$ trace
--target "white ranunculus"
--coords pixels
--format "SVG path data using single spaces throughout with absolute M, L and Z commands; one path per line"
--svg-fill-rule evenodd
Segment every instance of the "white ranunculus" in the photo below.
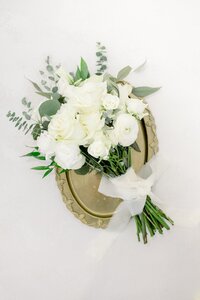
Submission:
M 135 115 L 136 116 L 140 119 L 142 119 L 144 116 L 145 115 L 144 112 L 147 106 L 148 105 L 143 102 L 143 101 L 139 99 L 135 99 L 129 98 L 126 103 L 127 105 L 127 111 L 131 114 Z
M 106 83 L 104 82 L 92 82 L 88 81 L 90 82 L 83 82 L 82 86 L 68 88 L 66 94 L 65 94 L 69 100 L 70 104 L 74 106 L 77 110 L 78 112 L 83 113 L 87 113 L 96 112 L 100 110 L 102 96 L 103 98 L 105 94 L 106 95 L 107 90 Z
M 122 84 L 118 84 L 119 94 L 120 101 L 119 106 L 119 110 L 120 108 L 121 112 L 126 112 L 126 103 L 129 98 L 128 96 L 130 95 L 132 90 L 132 86 L 129 84 L 127 83 L 123 85 Z
M 76 111 L 73 106 L 72 106 L 68 103 L 62 105 L 60 110 L 57 113 L 57 114 L 52 117 L 52 119 L 49 124 L 48 129 L 49 135 L 50 135 L 57 141 L 75 142 L 75 140 L 77 144 L 81 144 L 83 139 L 85 138 L 85 134 L 84 130 L 82 126 L 79 122 L 76 117 Z
M 74 169 L 78 169 L 82 167 L 84 165 L 85 161 L 85 157 L 80 153 L 80 147 L 79 149 L 78 145 L 72 144 L 67 144 L 64 142 L 58 142 L 55 149 L 55 159 L 54 159 L 57 164 L 64 169 L 69 169 L 67 170 Z
M 47 159 L 54 155 L 55 149 L 55 142 L 51 136 L 49 135 L 47 131 L 44 131 L 37 139 L 37 145 L 41 154 L 45 155 Z
M 109 151 L 109 150 L 103 142 L 102 140 L 95 140 L 88 148 L 88 153 L 94 157 L 97 158 L 101 158 L 105 160 L 108 159 Z
M 132 116 L 130 114 L 124 113 L 118 116 L 114 125 L 114 133 L 116 136 L 118 140 L 119 144 L 120 144 L 125 147 L 125 146 L 129 146 L 135 142 L 137 138 L 139 129 L 137 120 Z
M 117 109 L 119 105 L 120 101 L 119 97 L 116 96 L 111 94 L 107 94 L 103 97 L 102 102 L 103 106 L 106 110 L 110 110 Z

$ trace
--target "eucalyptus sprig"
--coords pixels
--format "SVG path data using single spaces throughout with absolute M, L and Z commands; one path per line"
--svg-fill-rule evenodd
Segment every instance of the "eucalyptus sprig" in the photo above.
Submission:
M 97 70 L 96 74 L 99 75 L 103 74 L 106 71 L 107 67 L 107 62 L 106 47 L 104 46 L 99 42 L 97 42 L 96 47 L 97 48 L 96 53 L 97 63 L 96 61 Z
M 14 123 L 16 128 L 19 130 L 24 130 L 22 131 L 26 134 L 31 130 L 34 125 L 34 123 L 31 123 L 31 114 L 33 109 L 31 101 L 29 101 L 24 97 L 21 101 L 21 102 L 24 107 L 24 109 L 21 116 L 17 116 L 15 112 L 13 112 L 9 111 L 7 114 L 8 119 Z

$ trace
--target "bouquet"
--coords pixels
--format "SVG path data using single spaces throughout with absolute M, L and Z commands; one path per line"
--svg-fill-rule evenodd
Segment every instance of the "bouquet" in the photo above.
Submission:
M 124 67 L 115 77 L 107 72 L 107 65 L 106 48 L 97 42 L 97 74 L 90 74 L 87 64 L 82 57 L 76 72 L 66 72 L 62 66 L 53 66 L 47 56 L 45 71 L 40 71 L 41 79 L 40 85 L 31 81 L 37 93 L 44 100 L 35 109 L 27 98 L 22 99 L 24 110 L 21 117 L 14 112 L 9 111 L 7 115 L 10 121 L 14 123 L 16 128 L 23 130 L 25 134 L 31 133 L 35 143 L 30 152 L 24 155 L 39 160 L 42 164 L 31 169 L 44 171 L 43 177 L 47 176 L 56 168 L 61 173 L 73 170 L 79 174 L 84 175 L 94 170 L 99 173 L 111 184 L 116 184 L 121 187 L 120 183 L 125 180 L 128 173 L 132 172 L 131 149 L 140 150 L 136 141 L 139 129 L 138 124 L 147 113 L 147 105 L 142 98 L 157 91 L 160 88 L 140 87 L 134 87 L 124 80 L 133 69 L 129 66 Z M 172 220 L 151 201 L 151 183 L 148 187 L 149 193 L 142 195 L 143 201 L 140 213 L 130 215 L 130 219 L 134 220 L 136 225 L 138 240 L 142 237 L 143 241 L 147 244 L 147 235 L 153 236 L 156 232 L 163 233 L 163 228 L 170 230 L 169 223 L 173 224 Z M 134 187 L 124 188 L 128 194 L 128 202 L 130 205 L 131 193 L 139 189 L 146 181 L 134 174 Z

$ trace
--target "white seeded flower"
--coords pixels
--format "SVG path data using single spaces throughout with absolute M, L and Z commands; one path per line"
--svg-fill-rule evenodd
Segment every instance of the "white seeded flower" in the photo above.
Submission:
M 140 119 L 142 119 L 143 118 L 145 114 L 144 112 L 146 108 L 148 105 L 143 102 L 143 101 L 139 99 L 135 99 L 129 98 L 126 103 L 127 105 L 127 110 L 130 114 L 134 115 Z
M 103 98 L 102 102 L 103 106 L 106 110 L 110 110 L 117 109 L 119 105 L 120 100 L 119 97 L 116 96 L 111 94 L 106 94 Z
M 130 114 L 124 113 L 118 116 L 114 125 L 114 133 L 118 141 L 118 143 L 122 145 L 123 146 L 129 146 L 135 142 L 137 138 L 139 129 L 137 120 L 132 116 Z
M 85 161 L 85 157 L 80 153 L 80 149 L 77 145 L 73 144 L 67 144 L 64 142 L 58 142 L 55 149 L 55 161 L 58 165 L 64 169 L 78 169 L 82 167 L 84 165 Z

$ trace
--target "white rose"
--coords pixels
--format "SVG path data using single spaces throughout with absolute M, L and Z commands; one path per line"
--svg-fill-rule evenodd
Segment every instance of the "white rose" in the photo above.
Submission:
M 111 94 L 107 94 L 103 97 L 102 102 L 102 103 L 104 107 L 106 110 L 110 110 L 117 109 L 119 105 L 120 99 L 116 96 Z
M 37 139 L 37 145 L 41 154 L 45 155 L 47 159 L 54 155 L 55 148 L 55 142 L 51 136 L 49 135 L 47 131 L 44 131 Z
M 123 146 L 128 146 L 132 144 L 136 141 L 138 134 L 139 129 L 137 120 L 129 114 L 125 113 L 123 113 L 118 116 L 114 125 L 114 133 L 116 136 L 118 140 L 119 144 L 120 144 Z
M 73 144 L 67 144 L 63 142 L 58 142 L 55 149 L 55 159 L 54 159 L 57 164 L 64 169 L 69 169 L 67 170 L 74 169 L 78 169 L 80 168 L 84 165 L 85 161 L 85 157 L 80 153 L 80 149 L 77 145 Z
M 90 82 L 83 82 L 83 86 L 74 87 L 67 90 L 66 96 L 67 96 L 69 100 L 71 105 L 72 105 L 76 108 L 78 112 L 83 113 L 87 113 L 96 112 L 100 110 L 101 101 L 102 97 L 106 94 L 107 90 L 106 83 L 104 82 L 92 82 L 88 81 Z
M 68 103 L 61 105 L 61 108 L 57 114 L 52 117 L 52 119 L 49 124 L 48 129 L 48 133 L 57 141 L 67 141 L 71 143 L 71 142 L 76 141 L 77 144 L 81 144 L 83 139 L 85 138 L 85 134 L 83 128 L 79 122 L 76 117 L 76 112 L 73 106 L 72 106 Z
M 142 100 L 129 98 L 126 103 L 127 105 L 127 111 L 131 114 L 135 115 L 136 116 L 140 119 L 142 119 L 144 116 L 145 115 L 144 112 L 147 106 L 147 104 L 145 104 Z

